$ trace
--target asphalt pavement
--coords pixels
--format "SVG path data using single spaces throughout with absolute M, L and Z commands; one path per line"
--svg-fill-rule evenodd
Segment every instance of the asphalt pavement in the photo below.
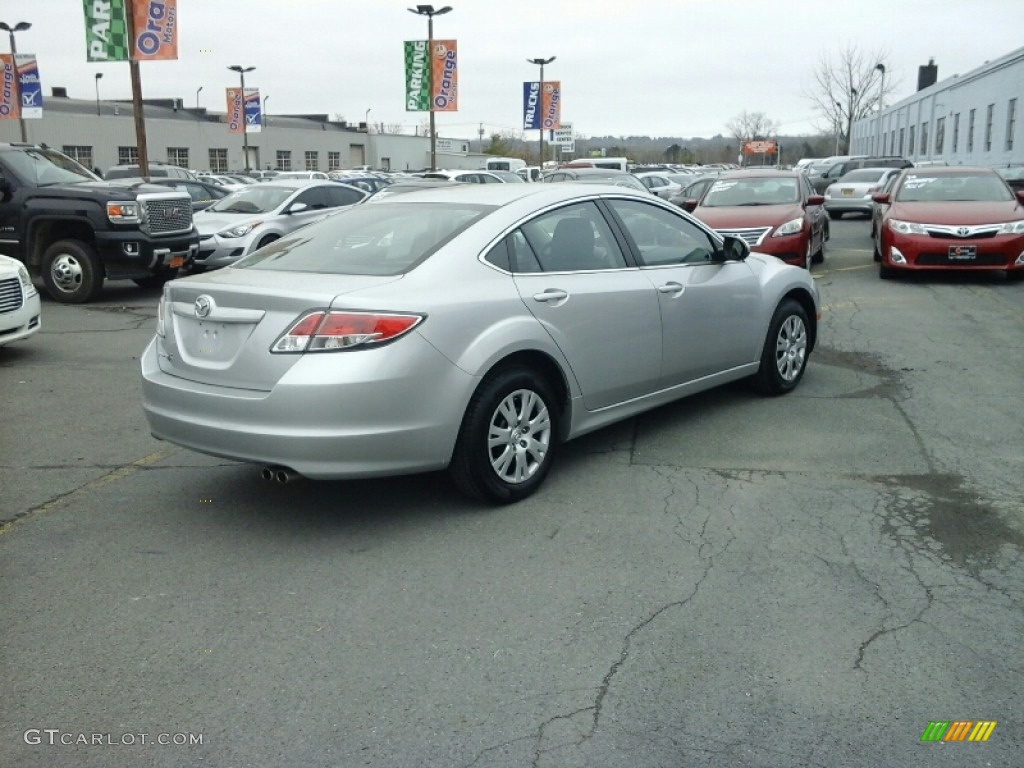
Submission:
M 935 275 L 879 281 L 865 219 L 834 221 L 826 262 L 814 269 L 824 304 L 820 341 L 797 392 L 765 400 L 740 383 L 690 398 L 567 444 L 541 492 L 514 507 L 488 508 L 463 499 L 442 474 L 359 482 L 265 483 L 254 468 L 191 453 L 149 437 L 140 405 L 138 358 L 153 332 L 158 293 L 114 283 L 94 305 L 73 308 L 45 302 L 42 333 L 0 351 L 3 426 L 0 437 L 0 766 L 285 766 L 635 768 L 679 766 L 786 768 L 1021 766 L 1024 752 L 1024 570 L 1024 446 L 1020 398 L 1024 367 L 1024 287 L 996 275 Z M 997 722 L 987 741 L 922 742 L 931 721 Z

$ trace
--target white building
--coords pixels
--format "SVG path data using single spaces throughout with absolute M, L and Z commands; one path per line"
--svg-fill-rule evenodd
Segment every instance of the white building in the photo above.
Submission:
M 354 126 L 325 115 L 265 116 L 261 133 L 248 133 L 249 168 L 289 170 L 331 170 L 367 165 L 379 170 L 421 170 L 430 166 L 430 137 L 379 133 L 368 130 L 365 122 Z M 137 162 L 137 141 L 131 103 L 68 99 L 59 88 L 56 94 L 45 99 L 42 119 L 25 119 L 28 142 L 56 148 L 90 168 L 105 170 L 116 164 Z M 237 171 L 246 168 L 243 135 L 229 133 L 224 113 L 212 113 L 202 109 L 184 108 L 180 99 L 148 100 L 144 107 L 148 160 L 165 162 L 196 170 Z M 437 168 L 483 168 L 485 155 L 470 154 L 468 140 L 437 138 Z M 20 130 L 18 120 L 0 120 L 0 142 L 20 142 Z
M 963 74 L 958 74 L 936 83 L 934 74 L 918 85 L 927 85 L 913 94 L 885 108 L 881 113 L 858 121 L 853 125 L 850 154 L 903 156 L 914 162 L 942 161 L 947 164 L 992 167 L 1024 162 L 1024 129 L 1020 118 L 1024 103 L 1024 47 Z M 922 67 L 922 77 L 930 67 Z

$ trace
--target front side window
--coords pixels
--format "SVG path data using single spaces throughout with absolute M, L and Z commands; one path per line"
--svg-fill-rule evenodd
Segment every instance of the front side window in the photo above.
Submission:
M 618 216 L 638 252 L 643 266 L 658 266 L 678 264 L 706 264 L 711 262 L 717 246 L 712 238 L 701 228 L 684 218 L 657 206 L 636 201 L 618 200 L 608 200 L 608 205 Z
M 593 202 L 586 202 L 569 205 L 541 215 L 520 227 L 543 271 L 552 272 L 602 270 L 627 267 L 626 260 L 605 219 Z

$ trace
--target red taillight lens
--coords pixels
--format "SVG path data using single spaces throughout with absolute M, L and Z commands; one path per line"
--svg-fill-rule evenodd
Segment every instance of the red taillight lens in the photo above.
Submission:
M 337 351 L 378 345 L 394 340 L 409 331 L 423 320 L 423 315 L 333 311 L 329 312 L 317 311 L 303 316 L 272 346 L 271 351 L 281 353 L 296 352 Z

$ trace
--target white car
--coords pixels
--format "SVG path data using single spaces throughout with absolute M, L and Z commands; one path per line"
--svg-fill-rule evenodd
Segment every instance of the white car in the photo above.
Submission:
M 676 195 L 682 190 L 683 185 L 678 183 L 670 178 L 668 172 L 658 171 L 644 172 L 635 174 L 649 191 L 657 196 L 667 200 Z
M 485 170 L 438 170 L 423 174 L 423 178 L 444 179 L 465 182 L 484 184 L 491 183 L 507 183 L 506 180 L 500 177 L 493 172 Z
M 12 258 L 0 255 L 0 346 L 29 337 L 41 328 L 41 307 L 39 295 L 30 278 L 28 271 L 22 263 Z

